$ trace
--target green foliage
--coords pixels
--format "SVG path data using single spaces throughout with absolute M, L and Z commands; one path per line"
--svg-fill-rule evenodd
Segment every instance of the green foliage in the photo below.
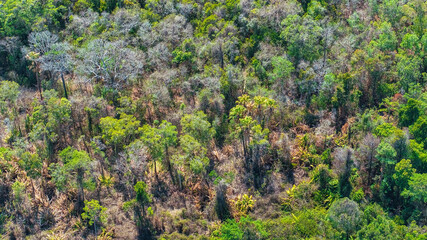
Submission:
M 151 156 L 155 161 L 160 160 L 163 156 L 163 144 L 161 143 L 162 137 L 158 132 L 158 128 L 154 128 L 149 125 L 145 125 L 140 129 L 141 133 L 141 138 L 140 138 L 142 142 L 149 150 Z
M 151 157 L 156 161 L 162 161 L 162 159 L 166 158 L 168 153 L 168 148 L 172 146 L 176 145 L 177 138 L 177 134 L 176 127 L 170 123 L 164 120 L 159 126 L 158 128 L 149 126 L 150 125 L 145 125 L 140 129 L 141 133 L 141 137 L 140 139 L 144 145 L 148 147 Z
M 288 239 L 304 239 L 321 238 L 322 236 L 329 239 L 333 238 L 335 233 L 329 222 L 325 218 L 325 209 L 321 208 L 316 208 L 312 209 L 307 209 L 302 211 L 298 211 L 294 213 L 285 215 L 277 219 L 273 219 L 265 221 L 265 225 L 267 230 L 270 235 L 270 239 L 281 239 L 284 235 Z
M 255 201 L 254 199 L 253 201 L 252 195 L 249 195 L 245 194 L 243 195 L 239 195 L 235 201 L 235 207 L 240 215 L 245 215 L 253 208 Z
M 396 181 L 396 185 L 402 190 L 407 188 L 408 187 L 408 183 L 411 178 L 415 173 L 416 171 L 412 166 L 411 161 L 406 159 L 402 159 L 399 163 L 396 164 L 395 168 L 395 172 L 393 175 L 394 180 Z
M 36 99 L 34 102 L 35 108 L 34 106 L 33 112 L 29 119 L 30 123 L 32 123 L 32 128 L 29 134 L 32 140 L 44 140 L 49 148 L 49 142 L 56 142 L 65 135 L 64 128 L 66 128 L 71 121 L 71 102 L 64 98 L 59 99 L 56 92 L 52 90 L 49 91 L 45 91 L 44 94 L 46 104 L 40 104 Z
M 43 164 L 42 160 L 40 158 L 37 153 L 31 154 L 33 153 L 26 152 L 21 156 L 21 160 L 19 161 L 19 165 L 24 169 L 29 177 L 33 178 L 37 178 L 41 175 Z
M 420 51 L 419 43 L 419 39 L 417 35 L 415 34 L 414 34 L 409 33 L 405 34 L 401 42 L 400 47 L 401 47 L 406 50 L 416 51 Z
M 397 162 L 396 159 L 397 153 L 391 144 L 383 140 L 378 146 L 376 150 L 378 152 L 375 156 L 382 164 L 382 178 L 380 184 L 380 195 L 384 205 L 392 207 L 395 204 L 392 202 L 396 200 L 395 187 L 396 182 L 394 181 L 393 176 L 395 172 L 395 166 Z
M 194 60 L 195 56 L 195 46 L 192 39 L 187 39 L 183 41 L 181 46 L 177 48 L 172 52 L 173 58 L 172 63 L 179 64 L 186 62 L 188 63 L 192 63 L 196 60 Z
M 401 125 L 406 127 L 412 125 L 418 118 L 420 114 L 420 102 L 412 98 L 410 98 L 405 105 L 402 106 L 399 110 L 399 120 Z
M 326 11 L 325 7 L 321 5 L 323 4 L 322 3 L 317 1 L 310 1 L 308 5 L 307 12 L 307 14 L 312 16 L 314 19 L 318 20 L 322 18 L 325 15 Z
M 334 202 L 328 211 L 328 218 L 334 228 L 342 232 L 347 238 L 353 234 L 358 228 L 361 221 L 361 213 L 359 207 L 357 203 L 347 198 L 343 198 Z
M 194 114 L 185 114 L 181 119 L 181 125 L 183 134 L 187 134 L 197 140 L 204 144 L 209 144 L 207 143 L 211 140 L 215 133 L 215 130 L 207 120 L 207 115 L 201 111 L 199 111 Z
M 409 145 L 411 150 L 410 153 L 410 158 L 412 163 L 419 173 L 426 173 L 427 169 L 427 151 L 423 149 L 425 148 L 423 143 L 418 143 L 414 140 L 410 140 L 410 144 Z
M 115 179 L 115 178 L 110 176 L 104 175 L 102 175 L 98 177 L 99 183 L 100 181 L 101 186 L 105 186 L 108 190 L 110 188 L 114 185 Z
M 23 205 L 24 198 L 25 200 L 26 190 L 26 184 L 17 180 L 12 185 L 13 203 L 13 204 L 15 208 L 19 208 L 22 203 Z
M 389 219 L 385 216 L 380 215 L 372 220 L 368 225 L 364 226 L 361 230 L 357 232 L 358 239 L 385 239 L 383 240 L 390 239 L 403 239 L 404 227 L 397 224 L 393 221 Z
M 386 22 L 382 22 L 380 28 L 380 33 L 378 41 L 378 48 L 383 51 L 391 51 L 395 50 L 397 45 L 397 41 L 395 33 L 392 28 L 390 23 Z
M 116 149 L 123 146 L 127 144 L 136 136 L 140 133 L 140 128 L 139 130 L 140 123 L 134 116 L 121 113 L 119 120 L 111 117 L 107 117 L 100 119 L 100 127 L 102 131 L 102 138 L 107 144 L 112 145 Z
M 283 39 L 286 44 L 287 44 L 288 54 L 295 59 L 296 64 L 301 60 L 313 61 L 320 57 L 320 47 L 319 40 L 321 35 L 322 29 L 319 25 L 319 22 L 314 20 L 308 14 L 302 17 L 298 15 L 289 15 L 282 23 L 284 28 L 280 35 Z
M 91 175 L 89 171 L 91 167 L 90 163 L 92 160 L 89 156 L 87 152 L 83 151 L 79 151 L 71 147 L 67 147 L 67 148 L 61 151 L 59 155 L 62 163 L 55 163 L 50 165 L 49 169 L 51 173 L 52 179 L 58 189 L 62 191 L 68 187 L 73 185 L 73 183 L 77 185 L 81 190 L 85 185 L 90 186 L 85 182 L 85 176 Z
M 197 176 L 206 174 L 206 168 L 209 164 L 209 160 L 206 155 L 207 149 L 199 142 L 193 137 L 189 135 L 182 135 L 179 140 L 182 151 L 182 155 L 180 154 L 175 156 L 174 162 L 182 168 L 191 175 L 193 174 Z
M 83 220 L 84 220 L 88 221 L 88 225 L 90 226 L 94 225 L 96 230 L 96 226 L 101 226 L 105 224 L 107 220 L 107 216 L 106 212 L 107 208 L 104 207 L 99 204 L 99 201 L 95 200 L 90 200 L 92 201 L 85 201 L 85 204 L 84 211 L 81 215 Z
M 395 158 L 397 154 L 395 150 L 391 144 L 387 142 L 383 141 L 382 141 L 377 148 L 377 151 L 376 158 L 380 160 L 382 163 L 391 165 L 396 163 L 396 162 Z
M 363 190 L 364 189 L 360 188 L 356 190 L 354 188 L 350 195 L 350 198 L 354 201 L 358 203 L 360 203 L 365 199 L 365 195 Z
M 270 73 L 268 75 L 271 80 L 271 83 L 277 83 L 277 86 L 282 87 L 280 88 L 284 89 L 286 85 L 285 85 L 291 75 L 291 74 L 294 69 L 293 64 L 285 58 L 280 56 L 278 57 L 273 57 L 272 59 L 273 71 Z
M 49 27 L 52 28 L 58 28 L 64 20 L 63 17 L 67 11 L 66 2 L 57 3 L 52 0 L 45 1 L 31 0 L 20 1 L 14 0 L 5 0 L 0 7 L 0 37 L 7 37 L 16 36 L 25 39 L 32 30 L 38 30 Z
M 416 85 L 416 83 L 419 83 L 422 76 L 421 71 L 422 63 L 422 59 L 417 56 L 413 56 L 399 55 L 399 61 L 397 64 L 397 71 L 398 75 L 400 78 L 400 86 L 407 92 L 409 92 L 410 88 Z
M 0 237 L 13 239 L 42 238 L 219 239 L 426 239 L 427 109 L 427 3 L 423 0 L 314 1 L 305 0 L 273 1 L 115 0 L 0 0 Z M 122 215 L 135 221 L 135 231 L 116 231 L 127 227 Z M 111 196 L 124 208 L 107 210 L 100 203 L 111 205 Z M 66 218 L 58 218 L 57 213 L 68 213 Z M 107 212 L 120 216 L 107 219 Z M 77 222 L 68 220 L 80 216 L 82 220 Z M 68 97 L 62 89 L 71 91 Z
M 230 219 L 225 222 L 219 229 L 214 231 L 212 235 L 213 235 L 213 239 L 235 240 L 246 239 L 265 239 L 268 237 L 268 233 L 260 220 L 253 220 L 249 217 L 242 217 L 237 223 L 234 219 L 230 220 Z
M 427 117 L 425 116 L 420 116 L 410 128 L 409 127 L 410 132 L 414 137 L 417 142 L 420 143 L 424 144 L 424 146 L 427 146 Z
M 264 127 L 268 122 L 271 115 L 273 111 L 277 106 L 276 101 L 272 99 L 267 97 L 257 96 L 252 99 L 247 95 L 242 95 L 236 103 L 239 104 L 230 110 L 230 126 L 233 130 L 232 133 L 241 139 L 245 149 L 251 145 L 263 145 L 266 143 L 266 139 L 268 135 L 269 130 Z
M 386 138 L 392 136 L 398 130 L 393 124 L 384 122 L 376 127 L 373 132 L 374 132 L 375 135 L 379 137 L 383 137 Z
M 336 198 L 337 196 L 338 191 L 337 180 L 336 175 L 329 169 L 328 165 L 323 164 L 319 164 L 313 171 L 312 174 L 312 178 L 313 182 L 317 183 L 319 187 L 318 186 L 318 190 L 313 194 L 315 194 L 314 199 L 320 203 L 321 204 L 330 204 L 330 200 Z
M 150 194 L 147 191 L 147 187 L 146 183 L 142 181 L 139 181 L 135 184 L 134 189 L 134 190 L 136 194 L 136 202 L 142 206 L 144 206 L 150 203 L 152 198 Z
M 408 183 L 408 188 L 403 191 L 402 194 L 403 197 L 408 198 L 412 201 L 420 206 L 420 210 L 421 210 L 426 207 L 427 201 L 427 174 L 420 174 L 414 173 L 416 174 L 413 174 Z
M 20 85 L 15 82 L 8 81 L 4 81 L 0 82 L 0 112 L 3 116 L 6 112 L 12 112 L 10 111 L 15 108 L 13 106 L 16 102 L 18 98 L 20 92 L 19 90 L 19 86 Z

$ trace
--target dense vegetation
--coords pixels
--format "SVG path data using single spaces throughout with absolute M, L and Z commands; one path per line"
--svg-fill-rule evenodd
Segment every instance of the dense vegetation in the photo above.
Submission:
M 0 239 L 11 239 L 366 239 L 427 239 L 427 2 L 423 0 L 321 0 L 72 0 L 0 0 Z

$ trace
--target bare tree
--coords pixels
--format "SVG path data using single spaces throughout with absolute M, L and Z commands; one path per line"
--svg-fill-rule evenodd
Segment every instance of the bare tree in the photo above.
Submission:
M 38 53 L 42 55 L 46 53 L 51 50 L 52 45 L 56 43 L 58 40 L 58 36 L 48 31 L 44 31 L 42 32 L 34 32 L 30 33 L 28 40 L 30 47 L 31 51 Z
M 352 186 L 350 182 L 351 170 L 353 166 L 354 163 L 353 158 L 353 153 L 354 153 L 353 149 L 346 147 L 344 148 L 339 148 L 335 150 L 334 155 L 333 168 L 339 177 L 339 185 L 340 193 L 342 197 L 348 197 L 350 194 L 352 190 Z
M 167 47 L 165 43 L 161 42 L 153 47 L 148 49 L 147 54 L 147 59 L 151 67 L 155 69 L 164 69 L 171 61 L 172 55 Z
M 119 183 L 124 189 L 123 189 L 127 195 L 124 197 L 130 198 L 134 185 L 137 181 L 144 180 L 144 176 L 145 176 L 148 169 L 148 160 L 149 156 L 147 148 L 143 146 L 142 142 L 138 140 L 130 144 L 125 151 L 120 153 L 113 168 L 117 174 Z
M 34 32 L 30 33 L 28 40 L 29 44 L 29 48 L 24 48 L 23 51 L 26 54 L 26 58 L 34 63 L 33 68 L 36 74 L 37 84 L 37 88 L 39 89 L 40 97 L 43 100 L 42 93 L 41 80 L 39 74 L 42 71 L 41 66 L 43 59 L 41 57 L 51 50 L 52 46 L 58 42 L 58 36 L 48 31 L 43 31 L 41 32 Z
M 261 25 L 265 24 L 270 27 L 277 31 L 281 31 L 281 23 L 287 16 L 291 15 L 300 14 L 302 11 L 302 9 L 297 1 L 287 1 L 273 0 L 269 5 L 265 7 L 260 9 L 257 14 L 261 20 Z
M 143 73 L 144 59 L 143 55 L 140 51 L 127 48 L 123 41 L 109 42 L 101 39 L 97 39 L 90 42 L 86 48 L 81 49 L 80 56 L 82 62 L 79 69 L 80 74 L 87 78 L 88 82 L 94 80 L 103 82 L 109 86 L 115 88 L 120 88 L 122 84 L 127 83 L 127 82 L 136 78 Z
M 158 23 L 155 28 L 156 32 L 158 33 L 161 40 L 166 43 L 171 45 L 172 49 L 176 48 L 186 38 L 192 37 L 193 33 L 193 29 L 191 24 L 187 22 L 186 17 L 179 15 L 170 15 Z
M 381 140 L 370 133 L 368 133 L 364 138 L 361 143 L 358 152 L 358 160 L 362 169 L 365 170 L 361 172 L 367 172 L 367 175 L 365 179 L 365 183 L 368 187 L 372 184 L 372 180 L 376 173 L 379 169 L 380 164 L 378 160 L 377 160 L 375 156 L 378 152 L 376 150 Z
M 65 83 L 64 77 L 64 73 L 65 73 L 71 70 L 71 57 L 67 52 L 72 48 L 66 43 L 56 43 L 51 46 L 51 50 L 44 55 L 40 57 L 38 61 L 41 63 L 41 70 L 48 71 L 52 73 L 53 79 L 58 74 L 60 75 L 62 82 L 65 96 L 68 100 L 68 95 Z

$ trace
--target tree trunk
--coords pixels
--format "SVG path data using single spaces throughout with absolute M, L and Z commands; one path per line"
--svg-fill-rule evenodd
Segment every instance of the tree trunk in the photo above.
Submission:
M 64 77 L 62 71 L 61 73 L 61 77 L 64 90 L 64 94 L 66 99 L 68 99 L 68 96 L 66 87 Z
M 157 163 L 154 159 L 153 161 L 154 167 L 155 177 L 157 182 L 159 182 L 157 171 L 157 170 L 156 164 L 157 166 L 156 162 Z
M 37 87 L 39 91 L 40 96 L 40 100 L 43 101 L 43 97 L 42 90 L 41 82 L 37 69 L 36 71 L 36 75 Z M 39 67 L 35 68 L 38 69 L 38 68 Z
M 79 189 L 78 192 L 77 207 L 77 211 L 79 215 L 80 215 L 82 208 L 83 210 L 84 198 L 83 180 L 84 171 L 80 167 L 77 171 L 77 181 Z
M 168 147 L 166 145 L 165 150 L 165 155 L 167 166 L 170 176 L 172 180 L 172 182 L 175 186 L 175 179 L 174 179 L 172 167 L 169 157 Z

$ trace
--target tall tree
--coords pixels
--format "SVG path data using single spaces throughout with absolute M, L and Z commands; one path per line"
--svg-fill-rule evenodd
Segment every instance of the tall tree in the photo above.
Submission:
M 53 180 L 57 188 L 62 191 L 66 190 L 68 187 L 72 187 L 74 184 L 77 186 L 78 192 L 76 206 L 76 210 L 79 215 L 82 211 L 84 206 L 84 190 L 85 186 L 89 186 L 92 181 L 90 170 L 91 170 L 91 164 L 92 160 L 87 152 L 74 149 L 72 147 L 68 147 L 59 153 L 59 155 L 61 162 L 51 164 L 49 167 Z

